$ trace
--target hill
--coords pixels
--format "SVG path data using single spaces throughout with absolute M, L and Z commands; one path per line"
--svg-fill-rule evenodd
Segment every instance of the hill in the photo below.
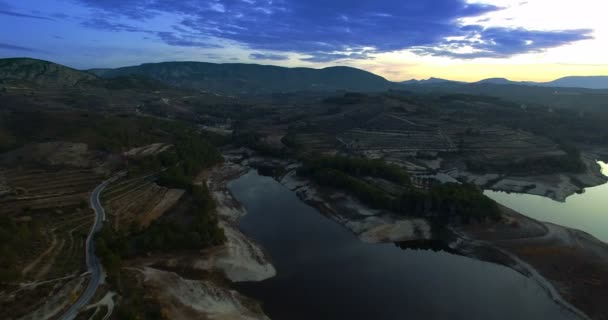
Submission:
M 509 80 L 505 78 L 487 78 L 489 79 L 484 79 L 477 82 L 475 83 L 480 84 L 497 84 L 501 85 L 518 84 L 526 84 L 514 81 Z
M 595 89 L 608 89 L 608 76 L 571 76 L 562 78 L 549 82 L 543 83 L 542 86 L 559 87 L 573 87 Z
M 462 83 L 462 82 L 450 80 L 439 78 L 431 77 L 431 78 L 423 80 L 418 80 L 414 79 L 401 82 L 400 81 L 401 84 L 410 85 L 420 84 L 421 85 L 441 85 L 458 84 Z
M 605 109 L 608 105 L 606 98 L 608 97 L 608 90 L 596 90 L 581 88 L 559 88 L 513 82 L 507 83 L 478 82 L 478 83 L 468 83 L 444 85 L 438 85 L 434 84 L 424 85 L 417 84 L 409 85 L 402 85 L 404 90 L 419 93 L 440 95 L 449 94 L 458 94 L 479 95 L 497 97 L 521 104 L 526 104 L 539 106 L 543 106 L 547 108 L 569 108 L 581 111 L 600 108 Z
M 398 87 L 400 86 L 372 73 L 349 67 L 331 67 L 322 69 L 302 68 L 289 68 L 274 66 L 250 64 L 220 64 L 197 62 L 166 62 L 164 63 L 152 63 L 114 69 L 92 69 L 88 71 L 105 78 L 133 75 L 147 76 L 169 85 L 207 91 L 227 93 L 259 93 L 309 91 L 334 91 L 338 90 L 361 91 L 382 91 Z
M 8 59 L 0 59 L 0 83 L 10 84 L 13 83 L 23 83 L 32 84 L 40 86 L 65 87 L 72 87 L 84 82 L 98 79 L 94 75 L 48 61 L 26 58 L 10 58 Z
M 478 84 L 490 84 L 513 85 L 523 85 L 547 87 L 558 88 L 572 88 L 595 89 L 608 89 L 608 76 L 571 76 L 565 77 L 553 81 L 545 82 L 519 81 L 514 81 L 504 78 L 492 78 L 486 79 L 476 82 Z

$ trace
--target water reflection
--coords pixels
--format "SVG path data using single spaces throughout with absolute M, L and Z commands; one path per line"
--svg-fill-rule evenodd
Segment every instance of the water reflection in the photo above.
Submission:
M 545 197 L 523 194 L 488 191 L 483 192 L 488 196 L 496 201 L 525 215 L 538 220 L 549 222 L 585 231 L 593 235 L 604 242 L 608 242 L 608 214 L 605 209 L 608 208 L 608 183 L 600 186 L 585 189 L 585 192 L 568 197 L 564 203 L 554 201 Z M 608 165 L 603 162 L 598 162 L 602 168 L 602 172 L 606 175 L 608 174 Z
M 243 203 L 250 213 L 239 222 L 243 232 L 260 243 L 270 255 L 278 273 L 276 277 L 259 283 L 240 283 L 237 289 L 263 302 L 265 312 L 274 320 L 325 319 L 384 319 L 570 319 L 569 313 L 553 303 L 535 282 L 505 267 L 479 261 L 451 254 L 434 242 L 414 242 L 394 244 L 364 244 L 349 231 L 318 213 L 272 179 L 251 172 L 230 184 L 230 188 L 238 200 Z

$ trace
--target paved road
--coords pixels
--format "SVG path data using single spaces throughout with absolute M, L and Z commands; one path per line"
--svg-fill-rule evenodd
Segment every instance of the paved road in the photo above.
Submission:
M 98 259 L 95 254 L 95 246 L 94 236 L 102 227 L 105 220 L 105 212 L 100 202 L 100 194 L 108 184 L 116 179 L 116 177 L 99 184 L 90 195 L 90 202 L 91 206 L 95 212 L 95 220 L 90 232 L 86 240 L 86 261 L 88 272 L 90 275 L 90 279 L 86 288 L 80 296 L 74 303 L 59 319 L 64 320 L 71 320 L 75 318 L 82 307 L 86 306 L 93 297 L 100 283 L 102 272 L 102 268 Z

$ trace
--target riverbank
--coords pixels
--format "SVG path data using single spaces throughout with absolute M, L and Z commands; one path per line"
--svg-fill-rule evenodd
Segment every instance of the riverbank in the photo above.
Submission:
M 371 243 L 422 243 L 440 240 L 457 253 L 476 259 L 504 265 L 537 282 L 555 302 L 582 318 L 603 319 L 608 310 L 599 299 L 608 295 L 608 288 L 603 281 L 608 278 L 608 245 L 581 231 L 542 222 L 526 217 L 506 207 L 502 207 L 503 215 L 501 221 L 470 225 L 456 225 L 447 229 L 451 232 L 433 233 L 430 222 L 425 219 L 404 217 L 382 210 L 371 209 L 342 191 L 321 187 L 296 175 L 297 163 L 251 157 L 240 165 L 227 162 L 222 168 L 207 176 L 208 185 L 218 203 L 218 213 L 233 219 L 243 216 L 244 210 L 226 188 L 227 181 L 238 177 L 247 171 L 247 167 L 272 164 L 282 168 L 280 175 L 273 175 L 278 182 L 293 192 L 303 201 L 358 236 L 361 241 Z M 598 171 L 590 167 L 589 173 L 595 176 Z
M 581 231 L 549 223 L 543 223 L 527 217 L 507 208 L 503 208 L 503 222 L 458 227 L 456 230 L 462 235 L 461 242 L 454 246 L 469 255 L 507 265 L 531 277 L 538 278 L 537 282 L 543 284 L 546 289 L 555 300 L 570 308 L 569 305 L 579 310 L 592 319 L 607 319 L 608 308 L 603 302 L 608 293 L 606 282 L 608 278 L 608 245 L 588 234 Z
M 228 185 L 236 198 L 251 212 L 241 219 L 239 225 L 245 234 L 256 239 L 272 257 L 279 275 L 265 281 L 238 284 L 237 290 L 262 302 L 267 315 L 274 319 L 348 319 L 355 320 L 378 319 L 401 319 L 405 313 L 411 319 L 490 319 L 499 320 L 522 319 L 553 319 L 567 320 L 578 319 L 554 302 L 534 280 L 501 265 L 467 257 L 441 247 L 442 243 L 434 240 L 375 243 L 365 243 L 351 231 L 323 214 L 313 206 L 302 201 L 297 195 L 270 176 L 263 176 L 258 170 L 252 170 Z
M 580 173 L 564 173 L 547 175 L 529 176 L 517 176 L 493 174 L 476 174 L 471 172 L 455 169 L 447 171 L 446 174 L 457 180 L 472 183 L 485 190 L 501 191 L 536 195 L 550 198 L 556 201 L 563 202 L 570 196 L 574 194 L 583 192 L 585 188 L 594 187 L 608 182 L 608 177 L 602 174 L 601 167 L 597 164 L 598 154 L 590 152 L 583 152 L 581 158 L 586 168 L 584 172 Z
M 424 219 L 405 218 L 385 211 L 370 209 L 343 192 L 318 186 L 296 175 L 295 171 L 296 165 L 287 166 L 287 172 L 276 179 L 283 185 L 296 193 L 301 200 L 317 208 L 320 212 L 353 232 L 364 242 L 376 243 L 389 242 L 426 241 L 439 238 L 457 252 L 473 258 L 505 265 L 533 279 L 544 288 L 552 299 L 581 318 L 605 319 L 608 309 L 600 300 L 608 294 L 608 289 L 604 279 L 608 279 L 608 245 L 581 231 L 538 221 L 524 216 L 506 207 L 502 207 L 503 217 L 500 222 L 490 222 L 465 226 L 459 225 L 451 228 L 452 234 L 433 234 L 429 222 Z
M 246 168 L 226 161 L 226 162 L 204 171 L 195 179 L 194 184 L 206 184 L 215 201 L 219 227 L 224 231 L 227 240 L 222 245 L 194 252 L 175 254 L 158 254 L 130 261 L 127 269 L 130 279 L 148 294 L 155 297 L 164 315 L 171 319 L 229 319 L 268 320 L 258 302 L 243 295 L 234 289 L 234 283 L 246 281 L 261 281 L 276 275 L 276 271 L 261 247 L 241 233 L 238 227 L 238 220 L 248 212 L 233 197 L 227 187 L 228 183 L 247 172 Z

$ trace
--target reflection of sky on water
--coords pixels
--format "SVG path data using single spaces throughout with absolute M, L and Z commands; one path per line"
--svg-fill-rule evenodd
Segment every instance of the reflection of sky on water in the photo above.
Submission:
M 521 213 L 538 220 L 549 222 L 577 229 L 590 233 L 604 242 L 608 242 L 608 183 L 597 187 L 587 188 L 583 194 L 575 194 L 567 198 L 564 204 L 544 197 L 532 195 L 490 191 L 486 191 L 485 194 L 500 203 Z M 599 161 L 603 174 L 608 175 L 608 164 Z

